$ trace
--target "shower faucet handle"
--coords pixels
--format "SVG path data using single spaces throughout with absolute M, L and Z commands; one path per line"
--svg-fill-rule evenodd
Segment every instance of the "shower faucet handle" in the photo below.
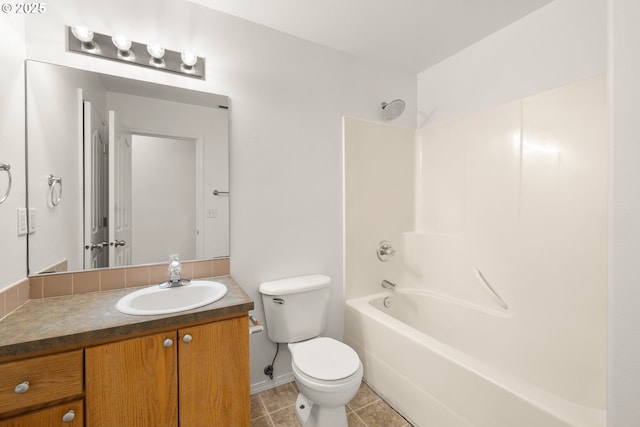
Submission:
M 376 254 L 379 260 L 383 262 L 389 261 L 395 254 L 395 250 L 392 246 L 390 241 L 384 240 L 379 243 Z

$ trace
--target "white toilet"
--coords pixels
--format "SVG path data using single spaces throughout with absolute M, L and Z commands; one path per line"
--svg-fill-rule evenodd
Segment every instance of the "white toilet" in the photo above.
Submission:
M 363 367 L 356 352 L 346 344 L 328 337 L 320 337 L 326 326 L 330 290 L 329 285 L 331 280 L 328 276 L 318 274 L 284 279 L 262 283 L 259 288 L 263 300 L 268 337 L 276 343 L 287 343 L 292 357 L 292 367 L 296 384 L 300 392 L 296 404 L 296 415 L 304 427 L 347 427 L 345 406 L 356 394 L 360 386 L 363 374 Z

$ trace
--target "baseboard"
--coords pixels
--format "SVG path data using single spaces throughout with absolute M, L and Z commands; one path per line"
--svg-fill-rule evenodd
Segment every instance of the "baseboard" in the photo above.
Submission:
M 276 377 L 272 380 L 268 379 L 254 384 L 251 384 L 250 389 L 250 394 L 255 394 L 278 386 L 284 384 L 294 381 L 293 373 L 289 372 L 289 373 Z

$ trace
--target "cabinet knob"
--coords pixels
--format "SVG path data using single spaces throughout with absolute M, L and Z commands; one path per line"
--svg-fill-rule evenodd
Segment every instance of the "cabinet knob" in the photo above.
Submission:
M 166 348 L 168 348 L 172 346 L 173 344 L 173 340 L 168 338 L 164 340 L 163 345 Z
M 74 410 L 70 410 L 65 414 L 63 415 L 62 420 L 64 423 L 68 423 L 72 422 L 75 418 L 75 412 Z
M 22 383 L 17 385 L 14 390 L 16 394 L 22 394 L 26 393 L 29 389 L 29 381 L 25 381 Z
M 193 339 L 193 337 L 189 334 L 185 334 L 183 337 L 183 342 L 186 343 L 190 343 Z

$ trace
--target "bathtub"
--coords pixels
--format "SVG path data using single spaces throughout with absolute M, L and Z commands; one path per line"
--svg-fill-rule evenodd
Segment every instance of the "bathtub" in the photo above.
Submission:
M 576 390 L 574 400 L 563 395 L 571 391 L 563 384 L 551 384 L 546 388 L 536 384 L 536 377 L 526 380 L 526 373 L 513 373 L 513 359 L 494 349 L 496 343 L 486 342 L 482 334 L 473 333 L 474 327 L 498 329 L 497 340 L 507 336 L 509 320 L 510 313 L 470 305 L 421 290 L 399 289 L 392 291 L 346 301 L 344 341 L 357 351 L 365 367 L 364 378 L 368 385 L 382 396 L 417 427 L 603 427 L 607 424 L 603 399 L 601 407 L 589 406 L 590 397 L 580 395 L 580 390 Z

